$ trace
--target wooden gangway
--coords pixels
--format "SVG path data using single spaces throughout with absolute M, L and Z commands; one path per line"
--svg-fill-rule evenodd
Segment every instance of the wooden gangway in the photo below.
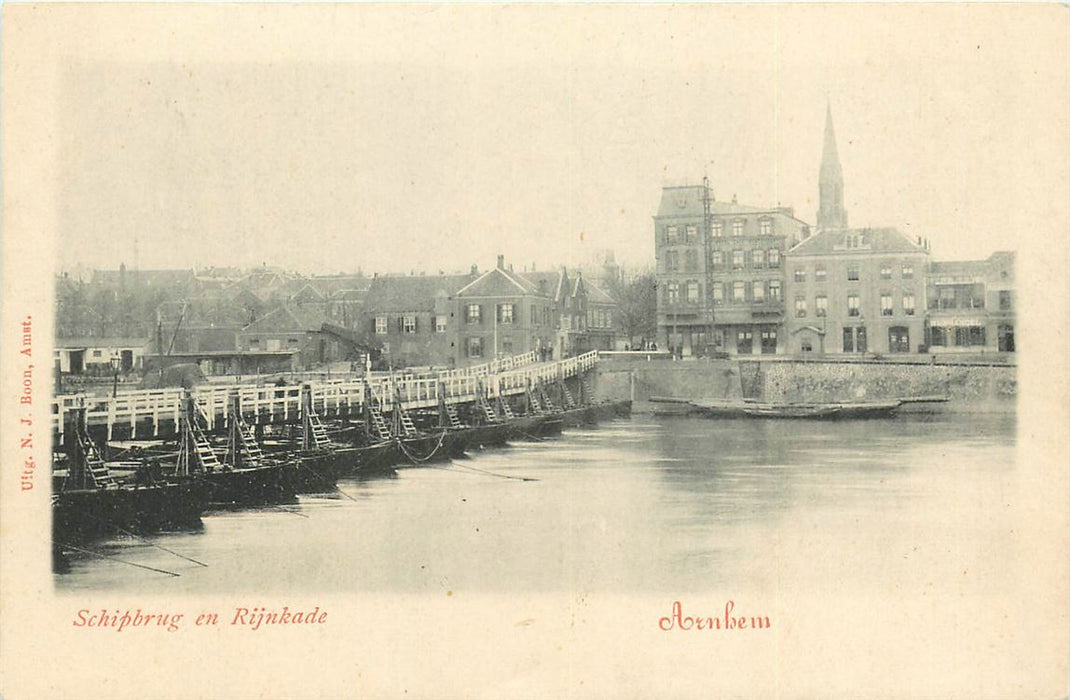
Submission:
M 224 429 L 230 399 L 235 395 L 239 399 L 243 418 L 252 423 L 285 423 L 299 421 L 302 389 L 308 386 L 314 411 L 321 417 L 355 417 L 362 416 L 366 397 L 371 397 L 387 413 L 397 406 L 405 410 L 439 407 L 441 398 L 448 404 L 473 402 L 481 395 L 486 398 L 517 395 L 532 387 L 580 375 L 594 367 L 598 360 L 597 351 L 553 362 L 536 363 L 534 352 L 470 368 L 405 376 L 398 374 L 365 378 L 314 381 L 286 386 L 245 384 L 203 385 L 190 391 L 210 430 Z M 178 428 L 181 403 L 186 390 L 179 388 L 125 391 L 114 397 L 100 397 L 78 394 L 57 396 L 52 403 L 52 430 L 58 444 L 62 443 L 67 414 L 74 408 L 85 406 L 87 426 L 111 439 L 119 432 L 124 439 L 167 439 L 175 436 Z

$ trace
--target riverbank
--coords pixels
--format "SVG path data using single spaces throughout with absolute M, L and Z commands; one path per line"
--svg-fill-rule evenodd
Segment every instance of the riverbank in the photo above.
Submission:
M 632 399 L 635 413 L 653 413 L 654 405 L 648 400 L 652 396 L 668 396 L 689 399 L 749 399 L 774 402 L 809 402 L 873 400 L 917 396 L 946 396 L 949 400 L 940 410 L 959 412 L 1014 412 L 1017 404 L 1017 367 L 1006 363 L 957 363 L 945 361 L 938 363 L 834 360 L 752 359 L 658 361 L 616 359 L 598 364 L 597 391 L 600 399 Z

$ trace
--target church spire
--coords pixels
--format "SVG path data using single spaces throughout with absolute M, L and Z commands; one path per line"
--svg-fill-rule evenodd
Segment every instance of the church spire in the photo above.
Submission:
M 830 102 L 827 105 L 823 152 L 819 176 L 819 209 L 817 215 L 817 225 L 818 229 L 847 227 L 847 213 L 843 205 L 843 178 L 842 169 L 839 159 L 832 118 Z

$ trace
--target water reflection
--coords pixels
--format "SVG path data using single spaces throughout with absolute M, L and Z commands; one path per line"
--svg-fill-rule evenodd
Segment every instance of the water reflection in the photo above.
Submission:
M 271 508 L 215 512 L 205 515 L 203 532 L 162 534 L 153 541 L 210 566 L 200 569 L 142 541 L 117 539 L 97 546 L 117 558 L 182 574 L 171 578 L 76 552 L 68 556 L 69 572 L 55 575 L 58 590 L 128 589 L 141 592 L 342 591 L 436 592 L 576 591 L 665 592 L 782 585 L 787 575 L 817 586 L 845 586 L 877 571 L 907 587 L 922 568 L 904 568 L 892 555 L 933 537 L 954 536 L 958 553 L 980 570 L 996 572 L 1012 516 L 999 503 L 1013 474 L 1014 416 L 903 415 L 891 420 L 844 422 L 724 420 L 638 417 L 564 435 L 563 439 L 477 452 L 454 465 L 410 469 L 341 482 L 339 494 L 302 498 L 290 513 Z M 974 542 L 996 543 L 983 552 Z

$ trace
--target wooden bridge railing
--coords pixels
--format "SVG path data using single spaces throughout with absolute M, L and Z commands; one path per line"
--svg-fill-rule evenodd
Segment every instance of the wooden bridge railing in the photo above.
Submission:
M 389 412 L 396 401 L 406 410 L 435 407 L 443 396 L 450 404 L 474 401 L 481 390 L 489 397 L 522 393 L 531 385 L 556 381 L 592 369 L 597 362 L 597 352 L 548 363 L 534 363 L 534 352 L 483 366 L 487 370 L 458 374 L 448 373 L 433 377 L 376 377 L 369 379 L 335 380 L 309 383 L 313 408 L 326 415 L 354 415 L 363 410 L 366 390 Z M 132 434 L 145 432 L 144 422 L 150 423 L 153 438 L 172 434 L 178 424 L 183 388 L 126 391 L 114 397 L 96 397 L 79 394 L 58 396 L 52 402 L 53 433 L 62 439 L 66 413 L 75 406 L 85 405 L 88 425 L 106 425 L 109 440 L 116 426 L 129 426 Z M 268 385 L 230 384 L 200 386 L 193 390 L 193 396 L 211 431 L 221 427 L 227 413 L 230 397 L 239 396 L 242 414 L 260 422 L 290 422 L 299 419 L 302 385 Z

